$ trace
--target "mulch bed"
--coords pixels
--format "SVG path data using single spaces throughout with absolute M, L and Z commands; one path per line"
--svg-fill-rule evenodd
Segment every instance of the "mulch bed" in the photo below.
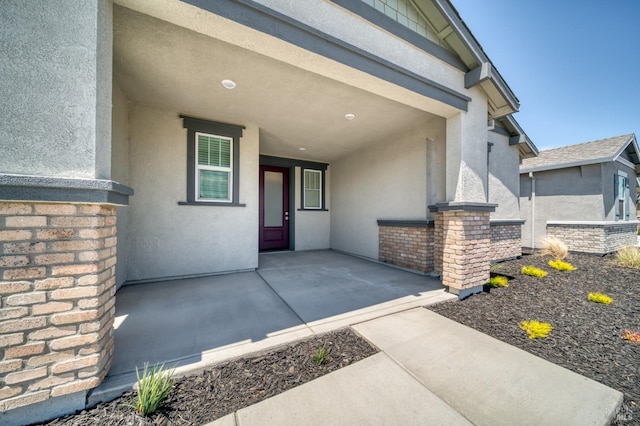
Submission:
M 613 256 L 600 257 L 572 254 L 567 260 L 578 269 L 570 272 L 555 271 L 546 264 L 552 258 L 538 255 L 525 255 L 520 259 L 501 263 L 492 267 L 494 273 L 510 277 L 508 288 L 495 288 L 462 301 L 447 302 L 428 307 L 435 312 L 622 392 L 625 396 L 623 405 L 613 425 L 640 424 L 640 344 L 626 341 L 621 337 L 624 329 L 640 331 L 640 270 L 620 267 L 614 261 Z M 534 319 L 552 324 L 553 330 L 547 338 L 531 340 L 519 327 L 519 322 Z M 550 272 L 545 278 L 535 278 L 521 274 L 521 268 L 526 265 L 532 265 Z M 587 297 L 589 292 L 600 292 L 612 297 L 614 301 L 609 305 L 588 302 Z
M 325 334 L 266 353 L 222 363 L 193 376 L 177 379 L 173 390 L 157 412 L 148 417 L 138 416 L 130 406 L 135 401 L 135 393 L 129 392 L 115 400 L 76 414 L 56 419 L 46 424 L 79 426 L 94 425 L 106 426 L 117 425 L 145 426 L 174 425 L 202 425 L 240 409 L 256 403 L 375 354 L 378 350 L 348 328 Z M 318 366 L 312 360 L 313 355 L 322 345 L 327 349 L 328 355 L 324 363 Z

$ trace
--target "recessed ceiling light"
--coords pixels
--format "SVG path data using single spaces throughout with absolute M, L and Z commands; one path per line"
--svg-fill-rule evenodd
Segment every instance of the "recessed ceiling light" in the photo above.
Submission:
M 300 146 L 299 151 L 306 151 L 306 148 L 302 147 L 301 148 Z
M 225 88 L 229 89 L 233 89 L 236 87 L 236 83 L 234 81 L 227 79 L 223 80 L 222 79 L 221 83 Z
M 355 114 L 350 113 L 346 113 L 348 114 L 345 114 L 345 119 L 349 120 L 353 120 L 355 118 Z

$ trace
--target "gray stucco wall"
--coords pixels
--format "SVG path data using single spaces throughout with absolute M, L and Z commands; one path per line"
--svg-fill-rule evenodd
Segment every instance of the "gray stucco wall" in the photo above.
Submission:
M 523 246 L 528 247 L 533 243 L 535 247 L 539 247 L 540 239 L 546 235 L 546 221 L 601 221 L 606 220 L 603 202 L 601 175 L 601 164 L 574 167 L 534 173 L 536 194 L 535 195 L 535 222 L 531 221 L 532 210 L 531 179 L 525 174 L 520 176 L 521 189 L 520 195 L 521 217 L 527 223 L 523 226 L 522 235 Z M 532 239 L 532 224 L 534 234 Z
M 330 248 L 330 187 L 330 168 L 325 173 L 325 192 L 326 202 L 325 207 L 327 211 L 298 211 L 301 207 L 302 202 L 301 189 L 301 168 L 296 166 L 295 173 L 295 204 L 296 208 L 295 215 L 295 251 L 327 249 Z
M 493 143 L 489 157 L 489 170 L 488 185 L 489 203 L 493 203 L 498 205 L 495 211 L 491 213 L 491 219 L 495 220 L 520 219 L 519 197 L 520 193 L 519 174 L 519 149 L 517 145 L 510 146 L 508 136 L 489 131 L 488 138 L 488 142 Z
M 112 39 L 112 4 L 109 0 L 41 1 L 5 0 L 0 8 L 0 102 L 2 154 L 0 158 L 0 171 L 5 173 L 84 178 L 110 178 Z
M 366 149 L 354 153 L 331 164 L 331 248 L 374 259 L 378 258 L 378 219 L 425 219 L 427 208 L 427 142 L 424 135 L 433 134 L 433 125 L 429 123 L 421 123 L 399 135 L 388 135 Z
M 621 219 L 624 220 L 635 220 L 637 213 L 637 208 L 635 200 L 636 190 L 636 178 L 635 170 L 619 162 L 610 162 L 602 164 L 602 189 L 605 212 L 605 220 L 612 221 L 616 220 L 615 203 L 614 176 L 620 171 L 625 172 L 629 180 L 629 187 L 627 196 L 626 207 L 629 208 L 627 217 Z
M 112 158 L 112 179 L 127 186 L 130 186 L 129 171 L 130 166 L 129 159 L 129 136 L 128 127 L 129 101 L 115 80 L 113 80 L 113 89 L 112 126 L 112 146 L 111 150 Z M 118 288 L 127 280 L 127 263 L 128 259 L 127 250 L 129 206 L 121 206 L 116 209 L 117 231 L 117 242 L 116 287 Z
M 245 203 L 246 207 L 182 206 L 177 203 L 186 200 L 186 132 L 179 117 L 179 112 L 132 104 L 129 110 L 130 165 L 130 184 L 135 190 L 135 196 L 130 198 L 127 245 L 128 267 L 128 280 L 140 280 L 234 271 L 256 268 L 258 263 L 258 137 L 258 127 L 248 124 L 240 141 L 240 203 Z

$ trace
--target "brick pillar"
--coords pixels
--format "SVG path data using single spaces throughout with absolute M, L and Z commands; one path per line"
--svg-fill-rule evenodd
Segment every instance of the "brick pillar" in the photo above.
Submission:
M 24 202 L 2 202 L 0 208 L 0 410 L 9 410 L 49 399 L 91 389 L 100 384 L 110 367 L 113 354 L 113 324 L 115 309 L 116 221 L 114 206 L 90 204 L 51 204 Z
M 429 207 L 435 214 L 435 268 L 442 278 L 442 282 L 452 293 L 456 294 L 462 299 L 472 294 L 481 292 L 490 275 L 490 213 L 496 205 L 484 204 L 452 203 L 444 203 Z

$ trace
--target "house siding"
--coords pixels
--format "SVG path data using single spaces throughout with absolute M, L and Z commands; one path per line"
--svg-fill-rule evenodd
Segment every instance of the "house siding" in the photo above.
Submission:
M 129 227 L 127 241 L 128 265 L 127 280 L 134 281 L 235 271 L 256 268 L 258 263 L 258 161 L 258 130 L 256 126 L 247 125 L 240 143 L 240 203 L 245 203 L 245 207 L 211 206 L 184 206 L 177 203 L 186 200 L 187 172 L 187 149 L 186 132 L 179 117 L 179 112 L 140 105 L 132 103 L 129 116 L 131 184 L 136 190 L 136 196 L 132 198 L 129 207 Z
M 427 143 L 441 143 L 425 141 L 424 134 L 443 132 L 443 120 L 436 119 L 416 126 L 399 135 L 389 135 L 381 136 L 377 143 L 331 164 L 331 181 L 332 185 L 331 206 L 331 248 L 377 260 L 379 252 L 378 230 L 377 219 L 425 219 L 427 207 Z

